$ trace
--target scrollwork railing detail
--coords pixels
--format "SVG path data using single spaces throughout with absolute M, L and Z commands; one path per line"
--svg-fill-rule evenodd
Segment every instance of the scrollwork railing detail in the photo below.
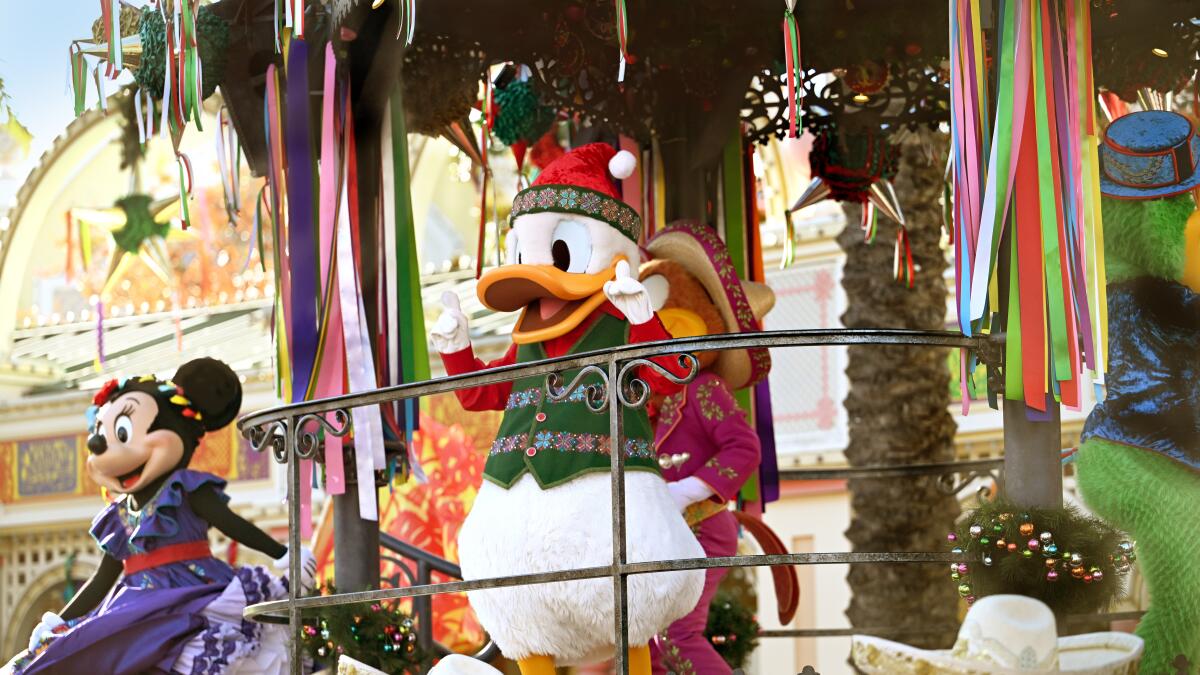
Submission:
M 678 357 L 678 366 L 688 369 L 685 375 L 679 377 L 669 369 L 650 359 L 640 358 L 626 362 L 619 370 L 617 396 L 622 406 L 629 408 L 639 408 L 645 405 L 651 393 L 649 385 L 635 373 L 638 368 L 647 368 L 673 384 L 684 385 L 692 381 L 699 372 L 699 361 L 692 353 L 680 353 Z

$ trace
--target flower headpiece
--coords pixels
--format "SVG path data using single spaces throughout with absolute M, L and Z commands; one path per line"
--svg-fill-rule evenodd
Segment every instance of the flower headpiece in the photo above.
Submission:
M 153 374 L 130 378 L 107 380 L 93 397 L 92 404 L 87 411 L 88 428 L 93 429 L 99 408 L 128 390 L 134 385 L 145 385 L 149 383 L 158 383 L 150 388 L 144 386 L 136 388 L 164 400 L 176 407 L 182 417 L 200 422 L 203 418 L 201 413 L 192 406 L 190 399 L 186 397 L 183 388 L 168 380 L 159 382 Z

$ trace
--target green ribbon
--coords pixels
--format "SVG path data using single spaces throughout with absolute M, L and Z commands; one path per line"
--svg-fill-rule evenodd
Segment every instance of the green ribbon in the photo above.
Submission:
M 1022 357 L 1021 330 L 1020 294 L 1017 259 L 1018 251 L 1015 227 L 1010 235 L 1011 247 L 1009 262 L 1008 301 L 1007 323 L 1005 327 L 1005 342 L 1006 358 L 1005 363 L 1010 365 L 1004 369 L 1005 379 L 1005 399 L 1015 401 L 1024 401 Z
M 1043 19 L 1035 6 L 1032 22 L 1035 108 L 1035 122 L 1038 153 L 1039 200 L 1046 290 L 1048 295 L 1046 299 L 1055 380 L 1071 380 L 1072 371 L 1067 334 L 1067 329 L 1058 233 L 1061 226 L 1056 206 L 1061 196 L 1060 178 L 1053 173 L 1052 154 L 1059 150 L 1051 144 L 1047 86 L 1047 76 L 1053 64 L 1044 53 Z

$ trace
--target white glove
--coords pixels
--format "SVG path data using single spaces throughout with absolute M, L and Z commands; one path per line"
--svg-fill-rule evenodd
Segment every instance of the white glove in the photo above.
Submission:
M 470 345 L 467 316 L 461 310 L 459 298 L 455 293 L 448 291 L 443 293 L 442 300 L 445 309 L 429 332 L 430 340 L 437 351 L 442 354 L 449 354 L 461 351 Z
M 301 569 L 300 588 L 303 593 L 309 593 L 314 589 L 315 585 L 316 560 L 314 554 L 307 547 L 301 547 L 300 551 L 301 559 Z M 285 572 L 289 570 L 291 552 L 290 551 L 280 558 L 276 560 L 274 564 L 275 568 Z
M 43 641 L 51 636 L 57 628 L 65 625 L 65 623 L 59 615 L 53 612 L 45 612 L 42 617 L 40 622 L 36 625 L 32 631 L 29 643 L 29 650 L 34 651 Z
M 645 286 L 636 278 L 632 276 L 629 263 L 622 259 L 616 266 L 616 278 L 604 284 L 603 291 L 609 301 L 634 325 L 641 325 L 651 320 L 654 315 L 649 294 Z
M 707 499 L 714 494 L 711 488 L 697 477 L 691 476 L 680 480 L 667 483 L 667 488 L 681 513 L 693 503 Z

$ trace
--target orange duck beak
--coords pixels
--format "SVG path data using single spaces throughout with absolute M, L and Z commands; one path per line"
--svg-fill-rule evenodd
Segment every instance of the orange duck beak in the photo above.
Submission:
M 566 334 L 579 325 L 588 316 L 606 301 L 603 289 L 605 283 L 615 278 L 615 265 L 626 257 L 619 255 L 608 269 L 594 274 L 568 273 L 552 265 L 530 265 L 522 264 L 506 265 L 490 270 L 480 278 L 477 288 L 478 299 L 489 309 L 506 312 L 523 310 L 512 335 L 514 343 L 521 344 L 543 342 Z

